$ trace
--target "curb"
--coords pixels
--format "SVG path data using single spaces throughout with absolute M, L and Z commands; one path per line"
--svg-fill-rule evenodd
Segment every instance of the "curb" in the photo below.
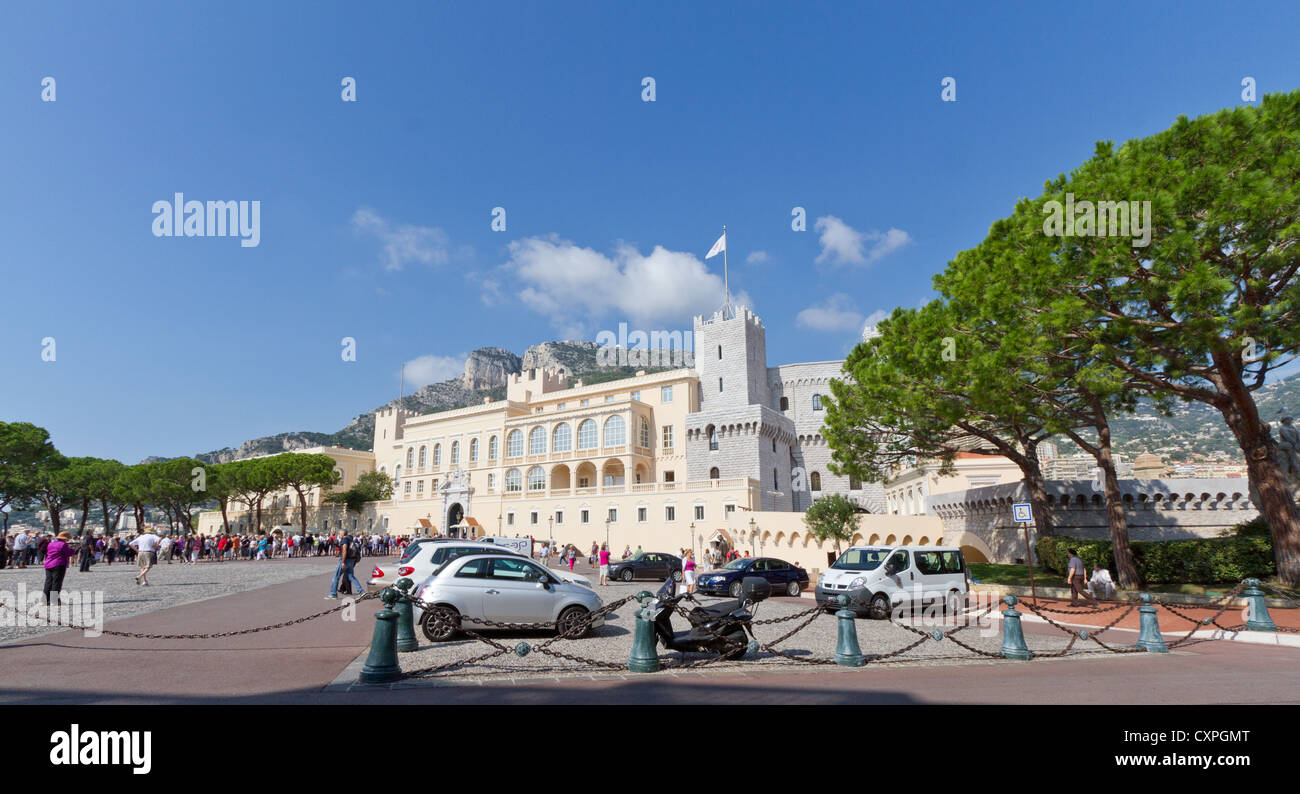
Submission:
M 1174 593 L 1151 592 L 1152 596 L 1162 600 L 1194 606 L 1222 606 L 1221 596 L 1217 597 Z M 976 584 L 971 589 L 972 593 L 986 592 L 1001 595 L 1014 595 L 1018 597 L 1028 597 L 1032 595 L 1031 587 L 990 584 Z M 1072 594 L 1070 589 L 1057 587 L 1037 587 L 1038 597 L 1058 599 L 1069 599 Z M 1265 602 L 1268 607 L 1282 609 L 1295 608 L 1291 603 L 1282 598 L 1266 597 Z M 1118 590 L 1115 600 L 1137 601 L 1140 591 Z M 1246 599 L 1236 597 L 1231 604 L 1235 607 L 1243 607 L 1247 605 Z
M 1191 639 L 1232 641 L 1252 644 L 1271 645 L 1277 647 L 1287 647 L 1300 648 L 1300 635 L 1282 632 L 1252 631 L 1242 631 L 1232 632 L 1216 629 L 1199 629 L 1191 635 Z M 1101 625 L 1078 623 L 1065 620 L 1056 620 L 1058 624 L 1088 629 L 1102 629 Z M 1019 619 L 1023 622 L 1050 625 L 1046 620 L 1036 615 L 1023 613 Z M 1107 631 L 1136 633 L 1140 633 L 1139 629 L 1112 627 Z M 1181 637 L 1185 635 L 1185 631 L 1167 631 L 1162 628 L 1162 634 Z M 987 619 L 1001 621 L 1003 618 L 1000 611 L 996 610 Z

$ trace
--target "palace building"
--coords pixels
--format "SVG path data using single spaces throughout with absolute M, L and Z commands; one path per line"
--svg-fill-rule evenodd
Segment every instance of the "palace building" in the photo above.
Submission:
M 329 448 L 309 450 L 339 459 L 347 482 L 374 468 L 394 479 L 392 499 L 370 504 L 360 516 L 320 504 L 321 494 L 309 495 L 309 530 L 329 532 L 351 530 L 402 534 L 452 534 L 523 535 L 587 545 L 593 540 L 671 548 L 713 541 L 732 547 L 740 542 L 727 527 L 744 525 L 743 515 L 801 513 L 820 495 L 843 492 L 869 513 L 884 513 L 884 489 L 836 475 L 829 470 L 830 452 L 821 431 L 830 380 L 840 375 L 842 361 L 767 366 L 765 329 L 760 319 L 744 307 L 694 319 L 695 366 L 593 384 L 571 379 L 563 370 L 532 370 L 510 376 L 505 400 L 418 416 L 396 408 L 377 412 L 371 453 Z M 298 525 L 296 498 L 270 497 L 278 511 L 263 510 L 263 530 L 271 522 Z M 201 515 L 200 532 L 220 531 L 221 513 L 212 510 Z M 236 504 L 229 509 L 232 525 L 248 527 L 248 513 Z

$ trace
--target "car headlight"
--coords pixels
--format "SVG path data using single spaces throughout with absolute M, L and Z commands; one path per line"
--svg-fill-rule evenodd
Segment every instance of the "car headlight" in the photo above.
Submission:
M 858 577 L 850 582 L 850 588 L 856 588 L 861 587 L 865 585 L 866 581 L 865 577 Z

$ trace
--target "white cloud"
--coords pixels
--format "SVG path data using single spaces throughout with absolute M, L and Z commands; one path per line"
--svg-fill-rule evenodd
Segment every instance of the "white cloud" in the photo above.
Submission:
M 768 262 L 770 258 L 767 252 L 762 250 L 757 250 L 748 254 L 745 260 L 747 264 L 763 264 Z
M 424 355 L 404 363 L 405 382 L 408 386 L 417 387 L 440 382 L 461 376 L 464 372 L 466 359 L 466 355 L 452 356 Z
M 370 208 L 360 208 L 352 215 L 351 224 L 356 231 L 376 237 L 382 243 L 384 268 L 393 271 L 402 270 L 408 263 L 417 263 L 431 266 L 444 265 L 450 261 L 450 238 L 442 228 L 412 225 L 393 224 Z
M 913 241 L 906 231 L 892 228 L 885 232 L 860 232 L 849 226 L 836 216 L 829 215 L 816 219 L 815 228 L 820 234 L 819 242 L 823 250 L 815 261 L 819 263 L 868 265 L 899 250 Z
M 823 304 L 810 306 L 799 312 L 796 317 L 796 325 L 818 331 L 843 331 L 858 330 L 863 325 L 863 317 L 857 310 L 849 296 L 842 293 L 836 293 L 828 298 Z
M 512 280 L 522 286 L 517 295 L 532 310 L 548 316 L 554 325 L 568 333 L 588 331 L 603 319 L 625 321 L 637 328 L 651 330 L 689 321 L 694 314 L 710 314 L 721 307 L 724 289 L 722 277 L 709 271 L 703 262 L 692 254 L 670 251 L 659 245 L 646 255 L 630 244 L 619 244 L 611 256 L 551 235 L 527 238 L 509 243 L 510 261 L 503 267 L 512 272 Z M 733 296 L 733 303 L 751 305 L 743 292 Z

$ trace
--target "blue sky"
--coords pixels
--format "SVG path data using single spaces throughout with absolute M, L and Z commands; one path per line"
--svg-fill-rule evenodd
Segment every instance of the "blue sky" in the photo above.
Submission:
M 602 328 L 689 329 L 691 314 L 720 305 L 721 258 L 702 260 L 726 223 L 733 293 L 744 294 L 767 325 L 769 364 L 844 357 L 870 314 L 929 299 L 931 276 L 1049 178 L 1087 160 L 1097 139 L 1123 140 L 1164 130 L 1178 114 L 1197 115 L 1241 102 L 1241 79 L 1254 76 L 1261 94 L 1300 87 L 1297 6 L 1095 3 L 1059 11 L 1026 4 L 537 3 L 336 5 L 275 2 L 222 4 L 6 4 L 0 15 L 0 152 L 6 189 L 0 192 L 0 419 L 40 423 L 64 453 L 120 458 L 191 454 L 290 429 L 333 432 L 359 413 L 396 396 L 403 361 L 428 378 L 448 377 L 470 349 L 595 336 Z M 178 192 L 188 199 L 260 201 L 260 243 L 246 248 L 234 237 L 154 237 L 152 205 Z M 342 102 L 340 80 L 355 77 L 358 102 Z M 956 78 L 957 102 L 941 102 L 941 79 Z M 42 78 L 55 77 L 56 102 L 41 102 Z M 357 361 L 341 361 L 342 338 L 356 339 Z M 807 231 L 791 230 L 794 207 L 806 210 Z M 494 207 L 506 209 L 506 231 L 491 230 Z M 644 77 L 655 79 L 655 102 L 642 101 Z M 46 337 L 55 339 L 55 361 L 41 360 Z

